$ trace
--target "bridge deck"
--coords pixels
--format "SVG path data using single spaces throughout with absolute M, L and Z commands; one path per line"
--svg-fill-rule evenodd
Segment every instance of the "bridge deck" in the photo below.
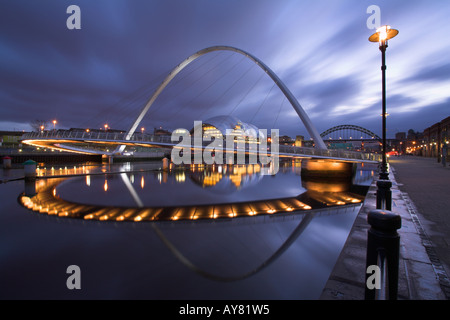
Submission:
M 21 137 L 23 143 L 35 146 L 51 148 L 79 153 L 113 155 L 112 152 L 107 152 L 97 149 L 88 149 L 76 146 L 80 144 L 85 145 L 103 146 L 108 145 L 121 145 L 162 148 L 185 147 L 193 149 L 197 148 L 208 149 L 212 149 L 207 145 L 197 145 L 193 143 L 189 145 L 182 145 L 171 140 L 171 136 L 159 136 L 147 134 L 136 133 L 127 141 L 125 133 L 103 132 L 65 131 L 59 130 L 57 131 L 35 132 L 25 134 Z M 278 155 L 281 157 L 293 157 L 323 159 L 330 159 L 342 161 L 361 162 L 368 162 L 375 163 L 381 161 L 381 154 L 359 152 L 336 149 L 337 150 L 327 149 L 325 150 L 321 149 L 291 146 L 285 145 L 278 145 Z M 236 149 L 228 149 L 224 148 L 222 152 L 236 152 Z M 248 149 L 244 151 L 248 154 L 257 153 Z M 272 152 L 268 150 L 268 156 Z M 275 155 L 276 151 L 274 148 L 273 152 Z M 72 147 L 70 144 L 76 144 Z

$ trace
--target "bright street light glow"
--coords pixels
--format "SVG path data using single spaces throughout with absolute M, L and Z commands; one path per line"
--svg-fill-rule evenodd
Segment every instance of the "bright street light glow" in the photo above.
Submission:
M 394 29 L 392 29 L 388 24 L 377 29 L 376 32 L 369 37 L 369 41 L 374 42 L 379 42 L 380 46 L 384 46 L 385 44 L 387 47 L 387 40 L 394 38 L 399 32 L 398 30 Z
M 383 41 L 387 40 L 388 36 L 388 30 L 392 28 L 391 27 L 386 25 L 387 26 L 383 26 L 377 29 L 376 31 L 379 35 L 379 39 L 380 45 Z

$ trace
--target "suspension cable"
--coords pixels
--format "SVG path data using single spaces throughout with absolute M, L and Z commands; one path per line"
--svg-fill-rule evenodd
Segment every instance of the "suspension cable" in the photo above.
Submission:
M 261 104 L 260 105 L 258 109 L 250 121 L 250 123 L 253 123 L 253 121 L 256 116 L 259 112 L 269 96 L 274 87 L 275 87 L 276 83 L 274 82 L 271 88 L 267 94 L 265 98 Z
M 261 73 L 260 77 L 258 79 L 250 88 L 241 99 L 238 103 L 229 113 L 229 115 L 230 115 L 235 112 L 238 107 L 242 102 L 254 88 L 257 85 L 264 75 L 264 73 Z
M 275 128 L 275 125 L 277 122 L 282 109 L 282 107 L 286 99 L 285 95 L 280 105 L 280 107 L 274 122 L 272 126 L 272 128 Z

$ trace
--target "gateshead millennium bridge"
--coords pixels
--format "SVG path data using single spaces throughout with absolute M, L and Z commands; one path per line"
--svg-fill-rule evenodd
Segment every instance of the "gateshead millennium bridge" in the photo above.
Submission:
M 246 51 L 230 46 L 212 46 L 199 51 L 193 54 L 176 66 L 166 77 L 153 93 L 127 132 L 123 133 L 111 132 L 92 132 L 68 130 L 58 130 L 27 133 L 22 138 L 23 143 L 39 147 L 44 147 L 77 153 L 90 154 L 101 154 L 112 157 L 116 155 L 122 155 L 127 146 L 134 146 L 162 148 L 173 148 L 176 144 L 172 141 L 170 136 L 159 136 L 140 133 L 135 132 L 144 117 L 160 94 L 173 79 L 188 65 L 199 57 L 214 51 L 231 51 L 242 55 L 251 60 L 265 72 L 280 89 L 298 115 L 314 142 L 314 148 L 279 145 L 279 155 L 288 157 L 321 158 L 340 160 L 378 162 L 380 157 L 378 154 L 355 152 L 340 150 L 329 150 L 321 136 L 298 101 L 287 87 L 271 69 L 259 59 Z M 98 148 L 106 145 L 113 148 Z M 92 149 L 87 146 L 94 146 Z

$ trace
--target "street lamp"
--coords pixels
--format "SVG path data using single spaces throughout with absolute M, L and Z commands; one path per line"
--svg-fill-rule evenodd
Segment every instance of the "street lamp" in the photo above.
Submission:
M 398 34 L 398 30 L 392 28 L 386 25 L 381 27 L 377 29 L 375 33 L 369 37 L 369 41 L 379 43 L 379 48 L 382 53 L 382 64 L 381 68 L 382 72 L 382 140 L 383 147 L 382 156 L 382 165 L 380 173 L 380 179 L 387 180 L 389 179 L 389 176 L 387 168 L 386 153 L 386 115 L 387 117 L 386 108 L 386 81 L 385 74 L 386 70 L 385 57 L 386 48 L 388 47 L 388 40 L 394 37 Z
M 53 125 L 55 131 L 55 128 L 57 121 L 55 120 L 53 120 Z
M 382 162 L 379 177 L 380 181 L 377 182 L 378 189 L 377 194 L 377 209 L 383 209 L 391 210 L 391 197 L 390 188 L 392 184 L 389 180 L 389 174 L 387 169 L 386 148 L 386 79 L 385 75 L 386 71 L 385 56 L 386 49 L 388 46 L 388 40 L 396 36 L 399 32 L 398 30 L 394 29 L 387 25 L 377 28 L 376 32 L 369 37 L 370 42 L 379 42 L 379 48 L 382 54 L 382 64 L 381 68 L 382 72 Z
M 109 124 L 105 124 L 104 126 L 106 132 L 107 131 L 109 126 L 107 125 Z

